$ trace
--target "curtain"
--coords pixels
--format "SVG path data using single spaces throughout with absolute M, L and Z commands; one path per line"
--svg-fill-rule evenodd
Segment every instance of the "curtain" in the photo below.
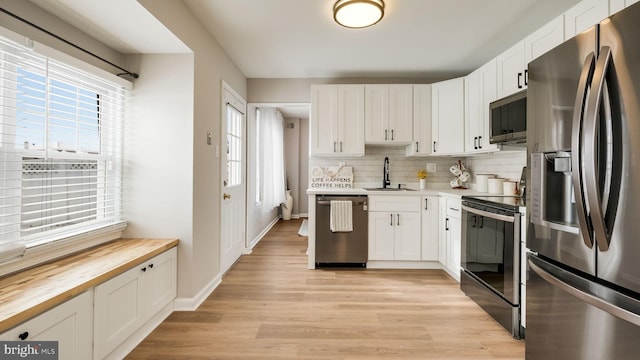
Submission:
M 274 108 L 260 108 L 261 133 L 259 135 L 261 140 L 262 150 L 261 148 L 263 175 L 263 197 L 264 205 L 268 208 L 278 207 L 285 199 L 286 191 L 285 176 L 284 153 L 284 124 L 282 114 Z

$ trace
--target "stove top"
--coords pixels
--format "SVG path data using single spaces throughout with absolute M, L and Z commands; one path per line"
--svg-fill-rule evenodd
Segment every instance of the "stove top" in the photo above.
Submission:
M 520 196 L 511 196 L 489 195 L 477 195 L 475 196 L 463 196 L 462 200 L 500 208 L 514 211 L 518 211 L 520 207 L 525 207 L 525 198 Z

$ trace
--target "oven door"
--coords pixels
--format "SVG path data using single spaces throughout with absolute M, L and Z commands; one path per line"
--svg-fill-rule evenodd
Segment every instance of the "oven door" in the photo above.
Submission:
M 520 265 L 520 214 L 512 211 L 491 207 L 481 204 L 475 204 L 467 201 L 462 204 L 462 242 L 461 265 L 464 271 L 513 305 L 519 305 Z

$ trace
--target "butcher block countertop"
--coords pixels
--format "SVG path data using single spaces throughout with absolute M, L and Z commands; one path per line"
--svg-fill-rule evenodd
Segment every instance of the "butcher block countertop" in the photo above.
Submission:
M 130 269 L 136 265 L 178 245 L 178 239 L 119 239 L 48 263 L 47 263 L 0 278 L 0 333 L 13 327 L 72 298 L 77 295 Z

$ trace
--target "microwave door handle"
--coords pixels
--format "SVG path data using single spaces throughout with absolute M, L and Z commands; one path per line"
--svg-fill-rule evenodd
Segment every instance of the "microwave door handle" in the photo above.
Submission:
M 589 207 L 591 220 L 595 234 L 596 241 L 600 251 L 607 251 L 609 247 L 609 243 L 610 239 L 607 233 L 603 212 L 601 195 L 599 191 L 597 170 L 598 132 L 597 133 L 598 124 L 597 117 L 600 110 L 606 75 L 611 59 L 611 52 L 610 47 L 605 46 L 600 49 L 600 54 L 596 64 L 593 77 L 592 88 L 587 105 L 587 114 L 585 118 L 584 137 L 585 161 L 586 169 L 585 174 L 586 196 Z
M 586 209 L 585 194 L 583 187 L 583 172 L 582 163 L 584 154 L 583 151 L 583 142 L 584 136 L 582 132 L 588 89 L 588 84 L 592 81 L 595 64 L 595 56 L 592 51 L 586 58 L 580 75 L 573 113 L 572 140 L 572 154 L 571 158 L 572 164 L 572 181 L 574 189 L 577 214 L 580 229 L 584 243 L 589 248 L 593 248 L 594 244 L 592 237 L 591 223 L 589 222 Z

